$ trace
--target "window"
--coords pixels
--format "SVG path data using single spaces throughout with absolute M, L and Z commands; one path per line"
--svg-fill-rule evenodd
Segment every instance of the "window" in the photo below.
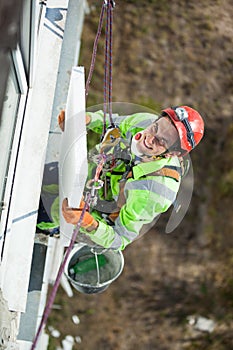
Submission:
M 0 138 L 1 161 L 0 162 L 0 198 L 1 202 L 0 211 L 0 219 L 2 210 L 4 194 L 5 185 L 7 180 L 7 176 L 9 165 L 11 151 L 13 142 L 15 126 L 16 125 L 17 113 L 20 96 L 19 88 L 17 83 L 16 76 L 13 66 L 13 62 L 12 62 L 5 95 L 2 113 L 1 119 Z
M 44 6 L 37 1 L 25 0 L 23 3 L 22 13 L 21 14 L 20 29 L 19 44 L 19 48 L 21 53 L 28 84 L 31 88 L 33 80 L 33 73 L 35 60 L 36 50 L 36 41 L 37 37 L 40 18 L 42 10 Z
M 14 149 L 13 141 L 17 145 L 19 136 L 19 132 L 14 139 L 15 130 L 21 126 L 16 126 L 17 118 L 19 114 L 18 108 L 20 111 L 20 120 L 22 120 L 22 108 L 20 109 L 19 106 L 26 102 L 25 98 L 21 99 L 23 95 L 27 94 L 28 88 L 32 86 L 36 51 L 36 40 L 40 21 L 44 7 L 37 2 L 29 0 L 24 0 L 21 16 L 19 41 L 17 49 L 8 54 L 11 64 L 1 116 L 0 135 L 0 220 L 2 215 L 2 211 L 4 206 L 4 198 L 6 191 L 6 187 L 7 179 L 11 184 L 12 178 L 10 180 L 8 172 L 10 164 L 12 148 Z

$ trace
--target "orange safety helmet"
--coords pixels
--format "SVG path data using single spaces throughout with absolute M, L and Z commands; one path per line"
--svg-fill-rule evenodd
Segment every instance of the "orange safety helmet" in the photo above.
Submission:
M 200 114 L 195 110 L 190 107 L 186 106 L 181 106 L 177 107 L 173 107 L 162 110 L 162 115 L 166 114 L 170 117 L 176 128 L 179 134 L 181 149 L 187 153 L 191 151 L 201 140 L 203 136 L 204 132 L 204 122 Z

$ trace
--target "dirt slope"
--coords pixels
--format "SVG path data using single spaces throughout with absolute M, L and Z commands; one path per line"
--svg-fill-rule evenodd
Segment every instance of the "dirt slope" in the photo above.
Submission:
M 169 235 L 163 234 L 169 213 L 165 215 L 155 228 L 125 250 L 125 268 L 119 279 L 102 294 L 91 296 L 75 293 L 75 298 L 69 299 L 61 289 L 57 296 L 56 303 L 62 306 L 62 311 L 53 310 L 48 322 L 61 331 L 63 335 L 81 336 L 82 342 L 73 349 L 128 350 L 179 350 L 183 349 L 228 350 L 232 345 L 232 292 L 233 242 L 232 233 L 233 225 L 232 214 L 233 184 L 233 124 L 232 120 L 233 86 L 232 74 L 233 70 L 233 26 L 232 22 L 233 10 L 231 2 L 227 0 L 173 1 L 159 0 L 124 1 L 118 0 L 114 12 L 114 34 L 113 99 L 118 102 L 124 101 L 144 105 L 157 110 L 171 105 L 186 104 L 198 109 L 205 119 L 206 127 L 205 137 L 201 145 L 193 152 L 192 159 L 195 177 L 195 185 L 192 201 L 187 214 L 181 225 Z M 97 27 L 101 1 L 88 1 L 91 12 L 86 17 L 84 28 L 80 63 L 89 68 L 91 51 Z M 88 100 L 89 105 L 102 103 L 103 59 L 103 47 L 104 39 L 102 39 L 98 51 L 96 67 Z M 216 321 L 216 327 L 213 333 L 209 334 L 197 331 L 186 321 L 189 315 L 201 315 Z M 82 322 L 77 326 L 72 323 L 71 315 L 76 313 Z M 50 344 L 50 349 L 54 349 L 55 340 Z

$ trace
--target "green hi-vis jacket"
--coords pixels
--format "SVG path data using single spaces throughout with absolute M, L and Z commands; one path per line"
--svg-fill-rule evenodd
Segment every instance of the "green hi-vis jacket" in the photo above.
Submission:
M 137 238 L 144 225 L 150 223 L 157 217 L 168 209 L 175 200 L 180 184 L 180 178 L 178 181 L 171 177 L 154 175 L 152 173 L 165 167 L 169 167 L 175 169 L 181 174 L 181 169 L 179 160 L 176 156 L 169 158 L 162 158 L 147 162 L 142 162 L 132 167 L 132 177 L 127 179 L 124 189 L 125 203 L 121 208 L 119 215 L 115 222 L 114 226 L 109 226 L 103 218 L 95 211 L 92 212 L 99 224 L 98 228 L 94 231 L 90 232 L 85 231 L 92 241 L 101 246 L 117 250 L 122 250 L 130 243 Z M 143 130 L 158 118 L 158 116 L 150 113 L 138 113 L 125 117 L 121 117 L 117 115 L 113 115 L 113 122 L 120 128 L 122 137 L 130 144 L 131 138 L 138 132 Z M 93 113 L 89 113 L 91 120 L 88 129 L 100 134 L 102 133 L 103 121 L 103 111 Z M 112 192 L 112 196 L 116 201 L 119 194 L 119 181 L 122 175 L 114 175 L 109 172 L 110 180 L 110 185 Z M 116 174 L 118 169 L 114 168 Z M 118 168 L 122 168 L 121 164 Z

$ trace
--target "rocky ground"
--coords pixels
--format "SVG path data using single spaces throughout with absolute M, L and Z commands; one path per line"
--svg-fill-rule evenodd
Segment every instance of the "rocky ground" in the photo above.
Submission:
M 182 350 L 227 350 L 233 347 L 233 324 L 232 317 L 233 297 L 232 290 L 233 286 L 232 271 L 233 264 L 232 211 L 233 187 L 233 127 L 232 116 L 233 94 L 232 72 L 233 42 L 232 5 L 229 0 L 201 0 L 197 2 L 193 0 L 159 1 L 148 0 L 128 1 L 118 0 L 114 12 L 113 101 L 118 102 L 127 102 L 142 105 L 158 111 L 162 108 L 173 105 L 186 104 L 194 107 L 203 115 L 206 125 L 205 138 L 191 156 L 194 170 L 194 190 L 191 204 L 185 217 L 179 227 L 169 234 L 163 234 L 170 212 L 166 213 L 151 231 L 135 242 L 124 251 L 125 267 L 121 276 L 104 293 L 90 296 L 75 292 L 74 298 L 68 298 L 64 291 L 60 288 L 55 303 L 62 309 L 52 311 L 48 324 L 61 332 L 61 338 L 51 338 L 50 350 L 55 349 L 61 342 L 62 337 L 68 334 L 81 337 L 81 343 L 76 343 L 73 349 L 128 350 Z M 90 13 L 86 15 L 84 26 L 80 63 L 88 68 L 99 17 L 101 1 L 89 1 Z M 103 102 L 103 49 L 104 41 L 103 36 L 99 46 L 95 71 L 88 100 L 89 106 Z M 214 322 L 214 331 L 204 332 L 195 328 L 195 321 L 200 315 Z M 75 313 L 81 321 L 78 325 L 74 324 L 71 318 Z

